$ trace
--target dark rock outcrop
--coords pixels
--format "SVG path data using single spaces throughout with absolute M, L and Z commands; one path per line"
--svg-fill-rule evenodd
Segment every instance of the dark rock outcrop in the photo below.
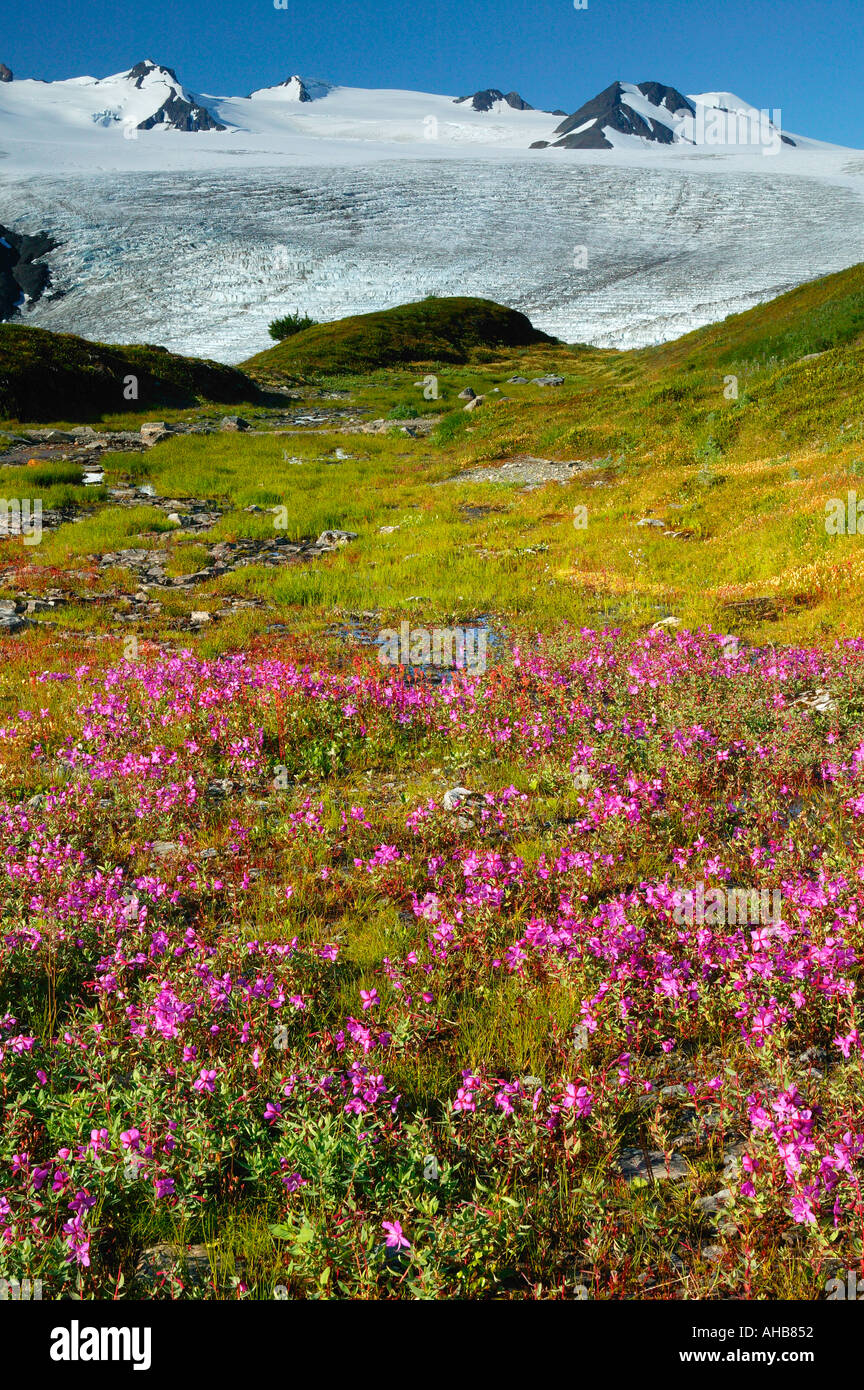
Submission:
M 474 94 L 453 99 L 456 104 L 470 102 L 473 109 L 479 112 L 488 112 L 497 101 L 504 101 L 512 108 L 518 110 L 534 110 L 532 106 L 523 100 L 519 94 L 515 91 L 505 94 L 497 89 L 485 89 Z
M 626 103 L 626 93 L 621 83 L 616 81 L 590 101 L 586 103 L 559 125 L 553 133 L 561 137 L 555 147 L 583 149 L 612 148 L 612 144 L 603 132 L 607 129 L 638 136 L 649 141 L 667 144 L 674 143 L 674 134 L 671 128 L 658 121 L 640 115 Z M 637 90 L 656 107 L 663 107 L 673 115 L 681 111 L 696 112 L 693 104 L 676 89 L 654 82 L 637 83 Z
M 172 69 L 156 64 L 149 60 L 145 60 L 136 64 L 127 74 L 127 78 L 134 79 L 134 84 L 136 88 L 140 89 L 145 78 L 155 71 L 160 71 L 164 73 L 180 86 L 179 80 L 176 74 Z
M 173 129 L 188 132 L 194 132 L 208 130 L 224 131 L 226 126 L 218 122 L 206 108 L 173 92 L 155 113 L 138 124 L 137 129 L 148 130 L 161 124 Z
M 127 80 L 132 80 L 135 87 L 139 90 L 148 76 L 155 72 L 176 83 L 176 87 L 171 86 L 170 95 L 154 113 L 137 124 L 137 129 L 148 130 L 160 125 L 186 132 L 213 130 L 221 131 L 227 128 L 218 122 L 211 112 L 193 97 L 187 95 L 175 72 L 171 69 L 146 60 L 137 64 L 126 74 Z
M 37 302 L 50 282 L 50 268 L 40 259 L 56 247 L 57 243 L 44 231 L 34 235 L 20 234 L 0 225 L 0 320 L 6 320 L 12 317 L 27 299 L 32 303 Z
M 13 71 L 4 63 L 0 63 L 0 82 L 13 82 Z

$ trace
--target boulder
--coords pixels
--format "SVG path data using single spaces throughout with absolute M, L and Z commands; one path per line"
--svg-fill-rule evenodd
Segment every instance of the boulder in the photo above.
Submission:
M 465 400 L 471 400 L 475 398 L 477 394 L 470 386 L 468 386 L 458 393 L 458 399 Z
M 686 1178 L 688 1174 L 687 1164 L 679 1155 L 673 1152 L 668 1157 L 661 1151 L 647 1151 L 641 1148 L 626 1148 L 621 1151 L 618 1158 L 618 1169 L 628 1182 L 637 1178 L 659 1182 Z
M 709 1217 L 715 1217 L 729 1204 L 733 1195 L 730 1189 L 723 1188 L 715 1194 L 697 1199 L 695 1205 L 702 1214 Z
M 171 432 L 169 428 L 165 422 L 146 422 L 140 426 L 140 437 L 142 442 L 150 446 L 168 437 Z
M 226 416 L 221 420 L 220 429 L 224 431 L 245 431 L 250 429 L 250 424 L 243 417 L 235 416 Z
M 444 794 L 442 803 L 445 810 L 452 811 L 459 809 L 464 802 L 469 802 L 478 796 L 469 789 L 458 785 L 457 787 L 447 790 Z
M 352 540 L 357 539 L 357 533 L 338 530 L 326 530 L 320 535 L 315 543 L 317 547 L 330 548 L 344 545 Z
M 76 442 L 74 434 L 58 430 L 48 429 L 44 430 L 33 431 L 31 437 L 36 442 L 47 444 L 72 443 Z
M 0 615 L 0 634 L 8 634 L 15 633 L 33 626 L 32 622 L 18 614 L 13 614 Z
M 485 395 L 477 395 L 470 399 L 463 408 L 466 411 L 472 411 L 481 405 L 486 399 Z
M 543 387 L 558 386 L 564 383 L 564 378 L 556 375 L 547 375 L 547 376 L 535 378 L 531 380 L 531 384 L 536 384 Z

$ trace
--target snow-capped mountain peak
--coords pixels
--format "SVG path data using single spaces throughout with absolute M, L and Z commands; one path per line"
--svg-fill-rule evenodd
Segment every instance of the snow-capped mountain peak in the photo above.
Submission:
M 121 76 L 139 89 L 146 83 L 150 85 L 169 82 L 178 88 L 181 84 L 174 70 L 156 63 L 149 58 L 138 63 L 126 73 Z M 117 79 L 109 78 L 104 81 L 112 81 Z
M 782 133 L 779 111 L 758 110 L 730 92 L 716 92 L 687 97 L 673 87 L 651 80 L 635 84 L 616 81 L 564 120 L 553 132 L 558 140 L 535 142 L 534 148 L 543 148 L 553 143 L 556 148 L 579 149 L 612 149 L 654 144 L 723 146 L 761 149 L 763 153 L 775 152 L 782 144 L 793 146 L 802 142 Z
M 454 104 L 470 103 L 473 110 L 480 112 L 494 111 L 497 115 L 506 107 L 516 110 L 530 111 L 535 109 L 523 99 L 518 92 L 512 91 L 506 95 L 497 89 L 484 89 L 471 95 L 454 98 Z
M 654 153 L 665 147 L 678 158 L 704 146 L 743 147 L 743 153 L 771 153 L 791 145 L 824 150 L 822 143 L 783 134 L 779 111 L 760 112 L 731 93 L 720 91 L 691 96 L 655 80 L 635 84 L 618 80 L 570 114 L 533 108 L 518 92 L 487 88 L 466 97 L 396 89 L 349 88 L 292 73 L 275 85 L 254 90 L 250 96 L 197 96 L 182 83 L 175 70 L 148 57 L 124 72 L 101 78 L 86 76 L 56 81 L 21 79 L 0 82 L 0 143 L 7 159 L 19 157 L 23 166 L 112 167 L 161 167 L 165 159 L 183 163 L 185 141 L 170 141 L 171 152 L 143 134 L 208 132 L 213 138 L 193 142 L 188 152 L 198 165 L 203 154 L 221 164 L 228 155 L 260 161 L 325 150 L 349 153 L 365 146 L 402 153 L 410 146 L 431 155 L 542 149 Z M 104 144 L 111 131 L 127 137 L 122 143 Z
M 257 89 L 250 94 L 250 99 L 279 100 L 302 103 L 306 103 L 324 98 L 334 89 L 332 85 L 317 79 L 306 79 L 294 74 L 281 83 L 271 87 Z
M 616 81 L 560 123 L 553 133 L 561 138 L 554 142 L 557 147 L 575 149 L 593 149 L 612 148 L 621 143 L 620 137 L 671 145 L 676 139 L 675 117 L 680 113 L 693 113 L 694 108 L 688 98 L 672 87 L 654 81 L 633 84 Z
M 100 78 L 87 76 L 52 82 L 18 79 L 5 88 L 6 96 L 0 114 L 24 120 L 37 139 L 40 126 L 79 132 L 84 128 L 120 129 L 125 137 L 138 139 L 137 132 L 155 129 L 190 132 L 205 131 L 223 131 L 227 129 L 198 98 L 182 84 L 174 70 L 146 58 L 127 71 Z

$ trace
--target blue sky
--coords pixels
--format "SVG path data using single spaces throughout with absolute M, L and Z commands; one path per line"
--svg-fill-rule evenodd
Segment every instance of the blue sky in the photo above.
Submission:
M 730 90 L 761 108 L 781 108 L 784 128 L 825 140 L 864 147 L 864 108 L 861 101 L 864 18 L 863 0 L 728 0 L 707 6 L 700 0 L 587 0 L 587 9 L 575 10 L 573 0 L 369 0 L 350 6 L 342 0 L 288 0 L 288 9 L 276 9 L 271 0 L 71 0 L 32 0 L 8 9 L 0 34 L 0 56 L 18 75 L 49 79 L 86 74 L 104 77 L 147 56 L 173 67 L 192 90 L 238 96 L 296 73 L 354 86 L 399 87 L 462 95 L 488 85 L 517 90 L 533 105 L 572 111 L 613 80 L 658 80 L 688 92 Z

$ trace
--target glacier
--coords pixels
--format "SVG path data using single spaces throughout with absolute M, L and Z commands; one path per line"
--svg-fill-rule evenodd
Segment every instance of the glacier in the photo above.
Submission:
M 435 294 L 482 295 L 520 309 L 540 328 L 567 341 L 622 348 L 657 343 L 742 310 L 806 281 L 864 260 L 864 154 L 804 139 L 767 159 L 760 150 L 652 145 L 621 135 L 621 147 L 607 150 L 528 149 L 538 133 L 550 134 L 557 118 L 541 111 L 475 111 L 442 95 L 311 86 L 317 99 L 299 100 L 295 82 L 245 98 L 200 97 L 226 130 L 133 130 L 130 122 L 163 96 L 161 76 L 152 96 L 120 75 L 116 79 L 7 83 L 0 94 L 0 223 L 21 232 L 48 231 L 60 245 L 50 253 L 51 289 L 21 314 L 26 323 L 110 342 L 148 342 L 233 364 L 268 346 L 267 324 L 296 310 L 321 320 L 374 310 Z M 720 104 L 716 93 L 694 101 Z

